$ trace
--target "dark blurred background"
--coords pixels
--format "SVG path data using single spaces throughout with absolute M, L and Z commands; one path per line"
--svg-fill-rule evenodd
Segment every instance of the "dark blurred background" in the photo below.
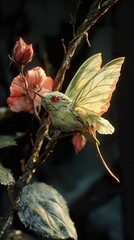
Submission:
M 71 217 L 75 223 L 76 229 L 80 240 L 134 240 L 134 193 L 133 195 L 134 171 L 133 136 L 134 92 L 133 88 L 134 42 L 134 0 L 119 0 L 106 14 L 99 19 L 89 32 L 89 40 L 91 47 L 89 48 L 85 39 L 78 47 L 76 52 L 72 60 L 70 69 L 67 71 L 63 88 L 64 91 L 79 66 L 90 56 L 101 51 L 103 58 L 103 64 L 116 57 L 125 56 L 125 62 L 122 68 L 121 76 L 116 90 L 113 95 L 110 108 L 104 117 L 108 119 L 116 129 L 115 133 L 111 136 L 97 136 L 101 143 L 101 151 L 107 163 L 122 182 L 119 184 L 111 178 L 102 164 L 97 158 L 94 151 L 89 144 L 77 155 L 75 154 L 70 137 L 60 140 L 44 165 L 35 173 L 34 180 L 43 181 L 54 186 L 64 197 L 67 201 L 69 206 Z M 56 73 L 59 68 L 63 58 L 64 53 L 61 39 L 64 39 L 65 46 L 71 41 L 73 32 L 70 22 L 70 14 L 74 15 L 78 1 L 74 0 L 11 0 L 0 0 L 0 107 L 6 107 L 6 98 L 10 95 L 9 88 L 12 78 L 18 74 L 17 70 L 14 65 L 9 66 L 9 61 L 8 54 L 12 55 L 12 50 L 16 41 L 22 37 L 27 44 L 33 43 L 35 54 L 32 62 L 27 65 L 28 70 L 34 66 L 40 66 L 44 68 L 48 74 L 54 78 Z M 27 145 L 28 140 L 24 137 L 19 140 L 17 146 L 13 146 L 8 148 L 0 149 L 0 160 L 4 166 L 11 168 L 17 180 L 21 173 L 20 160 L 24 158 L 29 150 Z M 32 116 L 26 113 L 14 113 L 0 121 L 0 135 L 14 135 L 18 132 L 25 132 L 29 127 L 31 132 L 36 127 L 31 124 Z M 77 14 L 76 23 L 76 28 L 82 23 L 93 1 L 82 0 Z M 4 216 L 7 210 L 8 203 L 5 189 L 2 185 L 0 188 L 0 216 Z M 16 220 L 14 228 L 19 229 L 20 227 Z

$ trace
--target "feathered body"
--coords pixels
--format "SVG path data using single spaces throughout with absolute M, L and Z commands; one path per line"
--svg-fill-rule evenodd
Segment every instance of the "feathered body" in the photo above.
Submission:
M 98 116 L 91 112 L 90 115 L 87 115 L 86 109 L 82 108 L 84 109 L 78 108 L 73 110 L 72 107 L 73 101 L 64 94 L 60 92 L 56 91 L 52 93 L 45 93 L 42 99 L 42 103 L 47 112 L 49 113 L 52 123 L 56 128 L 66 132 L 82 131 L 83 133 L 85 132 L 89 132 L 89 127 L 93 127 L 98 130 L 99 133 L 104 134 L 108 134 L 106 133 L 112 134 L 114 130 L 113 126 L 105 119 L 99 116 Z M 55 104 L 53 99 L 57 99 L 57 101 Z
M 101 117 L 102 114 L 107 111 L 109 107 L 112 94 L 116 87 L 116 84 L 119 78 L 120 74 L 121 67 L 124 61 L 124 57 L 117 58 L 105 65 L 101 68 L 102 59 L 100 53 L 98 53 L 86 60 L 78 70 L 69 85 L 65 93 L 65 94 L 55 91 L 56 92 L 45 93 L 42 98 L 42 103 L 45 108 L 49 113 L 53 124 L 56 128 L 63 130 L 66 132 L 72 132 L 76 131 L 89 132 L 89 128 L 91 127 L 97 130 L 101 134 L 111 134 L 114 132 L 114 128 L 109 122 L 109 121 Z

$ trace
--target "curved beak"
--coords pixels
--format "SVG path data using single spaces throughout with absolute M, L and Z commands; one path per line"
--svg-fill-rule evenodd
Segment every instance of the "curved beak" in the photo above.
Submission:
M 44 98 L 43 94 L 41 94 L 37 92 L 32 89 L 25 87 L 15 82 L 12 82 L 15 84 L 27 91 L 30 91 L 34 93 L 43 99 L 44 99 Z

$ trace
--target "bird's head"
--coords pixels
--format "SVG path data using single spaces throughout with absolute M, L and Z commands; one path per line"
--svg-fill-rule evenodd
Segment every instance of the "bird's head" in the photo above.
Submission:
M 41 98 L 42 98 L 42 104 L 47 111 L 50 111 L 55 109 L 59 110 L 58 109 L 64 106 L 68 107 L 71 103 L 73 101 L 64 94 L 60 92 L 56 91 L 53 92 L 51 92 L 43 94 Z

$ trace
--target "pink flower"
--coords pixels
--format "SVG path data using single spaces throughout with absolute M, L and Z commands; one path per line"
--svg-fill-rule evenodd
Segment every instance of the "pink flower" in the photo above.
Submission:
M 13 57 L 15 61 L 16 62 L 24 65 L 25 64 L 30 61 L 31 61 L 31 60 L 33 56 L 34 51 L 33 50 L 32 44 L 27 45 L 23 40 L 21 37 L 20 37 L 18 41 L 16 43 L 13 50 Z
M 76 133 L 73 135 L 72 142 L 73 143 L 76 154 L 84 148 L 86 144 L 86 140 L 84 136 L 78 133 Z
M 7 103 L 10 107 L 11 110 L 15 112 L 26 111 L 24 112 L 34 113 L 33 102 L 35 107 L 40 106 L 41 106 L 41 98 L 37 95 L 30 91 L 26 92 L 23 88 L 13 83 L 17 83 L 28 88 L 32 89 L 32 90 L 40 92 L 42 94 L 52 91 L 53 83 L 53 81 L 51 77 L 46 75 L 45 71 L 40 67 L 36 67 L 31 70 L 28 70 L 25 75 L 25 80 L 24 82 L 24 78 L 20 75 L 14 78 L 11 84 L 10 89 L 11 94 L 10 95 L 7 99 Z

